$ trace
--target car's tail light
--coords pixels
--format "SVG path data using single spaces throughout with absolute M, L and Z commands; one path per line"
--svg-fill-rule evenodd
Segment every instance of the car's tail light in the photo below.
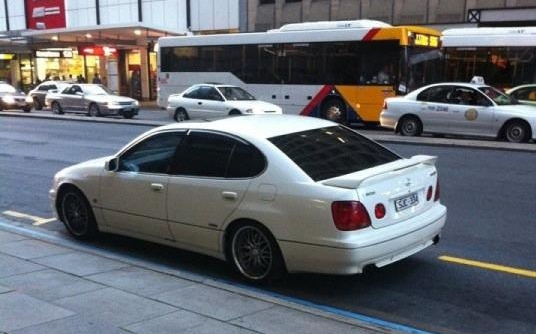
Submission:
M 377 203 L 375 207 L 375 217 L 378 219 L 380 219 L 384 217 L 386 213 L 386 209 L 384 205 L 381 203 Z
M 432 199 L 433 191 L 433 187 L 431 186 L 429 186 L 427 191 L 426 200 L 429 201 Z
M 439 180 L 437 180 L 435 193 L 434 200 L 434 201 L 438 201 L 440 198 L 440 187 Z
M 383 109 L 386 110 L 387 110 L 387 101 L 384 100 L 383 105 Z
M 336 201 L 338 202 L 333 202 L 331 207 L 334 223 L 337 228 L 342 231 L 350 231 L 365 228 L 371 225 L 370 217 L 366 209 L 361 202 L 357 201 Z

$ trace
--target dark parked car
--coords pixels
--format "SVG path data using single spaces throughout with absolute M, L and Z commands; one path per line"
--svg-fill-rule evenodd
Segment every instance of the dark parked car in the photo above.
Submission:
M 13 109 L 20 109 L 26 112 L 30 112 L 32 107 L 32 99 L 21 92 L 11 85 L 4 82 L 0 82 L 0 110 Z
M 52 91 L 56 91 L 60 90 L 65 87 L 69 83 L 60 81 L 44 81 L 29 92 L 28 95 L 32 97 L 33 105 L 36 110 L 42 110 L 45 105 L 45 100 L 46 94 Z

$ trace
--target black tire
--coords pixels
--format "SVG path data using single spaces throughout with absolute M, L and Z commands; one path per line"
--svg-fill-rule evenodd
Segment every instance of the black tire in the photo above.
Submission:
M 88 108 L 88 115 L 92 117 L 97 117 L 101 116 L 100 110 L 97 104 L 95 103 L 91 103 Z
M 23 112 L 28 113 L 32 112 L 31 111 L 31 107 L 25 107 L 27 108 L 23 108 Z
M 61 105 L 57 102 L 56 101 L 52 103 L 51 108 L 53 114 L 62 114 L 64 113 L 62 107 L 61 109 Z
M 346 105 L 342 99 L 336 98 L 332 98 L 327 100 L 322 103 L 321 112 L 321 117 L 328 120 L 338 123 L 347 123 L 347 114 Z
M 123 117 L 126 119 L 132 119 L 134 117 L 134 113 L 130 112 L 123 114 Z
M 405 116 L 399 121 L 398 130 L 402 136 L 420 136 L 422 133 L 423 129 L 421 121 L 416 117 L 414 116 Z
M 264 283 L 271 283 L 278 279 L 286 272 L 284 262 L 279 248 L 273 236 L 266 228 L 259 224 L 252 222 L 248 222 L 236 226 L 229 231 L 229 237 L 226 244 L 228 261 L 232 263 L 235 269 L 242 277 L 251 282 Z
M 36 111 L 37 110 L 41 110 L 43 109 L 43 105 L 42 104 L 37 97 L 34 97 L 33 100 L 33 105 Z
M 86 197 L 82 193 L 82 192 L 73 187 L 70 187 L 64 191 L 62 191 L 58 200 L 58 209 L 60 217 L 70 234 L 77 239 L 89 239 L 94 237 L 98 234 L 98 229 L 92 209 Z
M 185 121 L 190 119 L 190 118 L 187 112 L 184 108 L 177 108 L 174 115 L 174 120 L 177 122 Z
M 519 121 L 512 121 L 505 125 L 504 134 L 504 138 L 508 141 L 514 143 L 520 143 L 527 142 L 531 136 L 530 129 L 526 123 Z
M 238 110 L 234 109 L 230 111 L 228 115 L 230 116 L 234 116 L 241 115 L 243 114 Z

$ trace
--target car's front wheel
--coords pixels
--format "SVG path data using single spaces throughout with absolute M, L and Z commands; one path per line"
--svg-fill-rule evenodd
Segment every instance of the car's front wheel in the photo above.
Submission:
M 88 112 L 89 116 L 93 117 L 97 117 L 101 115 L 100 110 L 97 104 L 95 103 L 91 103 L 89 106 Z
M 62 114 L 64 113 L 59 103 L 57 102 L 53 102 L 51 106 L 52 112 L 54 114 Z
M 400 121 L 398 128 L 398 131 L 404 136 L 420 136 L 423 130 L 421 121 L 416 117 L 414 116 L 404 116 Z
M 531 135 L 529 126 L 525 123 L 521 121 L 511 121 L 505 126 L 504 131 L 504 136 L 507 141 L 514 143 L 520 143 L 527 142 L 530 138 Z
M 190 119 L 188 114 L 184 108 L 177 108 L 174 115 L 174 120 L 177 122 L 185 121 Z
M 69 233 L 79 239 L 88 239 L 95 236 L 98 231 L 94 215 L 91 207 L 87 199 L 80 191 L 73 187 L 71 187 L 60 193 L 59 204 L 59 214 Z
M 251 222 L 240 225 L 229 232 L 231 236 L 228 245 L 228 255 L 237 271 L 246 279 L 253 282 L 271 282 L 277 279 L 286 271 L 279 247 L 270 232 L 262 225 Z
M 346 104 L 339 98 L 332 98 L 322 103 L 321 113 L 321 117 L 328 120 L 338 123 L 344 123 L 347 121 L 346 108 Z
M 33 100 L 33 104 L 35 109 L 37 110 L 41 110 L 43 109 L 43 105 L 42 104 L 37 97 L 34 97 Z

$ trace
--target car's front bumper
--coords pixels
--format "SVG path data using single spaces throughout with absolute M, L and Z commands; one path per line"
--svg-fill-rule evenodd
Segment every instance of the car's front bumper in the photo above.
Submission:
M 437 240 L 446 221 L 446 208 L 442 205 L 436 210 L 431 210 L 427 213 L 414 218 L 420 220 L 416 222 L 407 221 L 375 230 L 385 235 L 380 241 L 376 241 L 372 244 L 360 243 L 351 248 L 341 248 L 286 241 L 278 241 L 289 272 L 311 272 L 331 274 L 352 274 L 361 273 L 366 266 L 371 265 L 381 267 L 400 260 L 418 252 L 431 245 Z M 407 224 L 413 228 L 401 228 L 398 224 Z
M 3 101 L 1 103 L 2 109 L 7 109 L 5 110 L 14 109 L 20 109 L 27 110 L 32 108 L 33 104 L 34 103 L 24 102 L 19 102 L 7 103 Z
M 116 116 L 116 115 L 123 116 L 131 116 L 138 115 L 139 111 L 139 106 L 135 106 L 131 105 L 127 106 L 115 105 L 109 105 L 107 106 L 101 106 L 101 111 L 100 109 L 101 114 L 105 115 Z

